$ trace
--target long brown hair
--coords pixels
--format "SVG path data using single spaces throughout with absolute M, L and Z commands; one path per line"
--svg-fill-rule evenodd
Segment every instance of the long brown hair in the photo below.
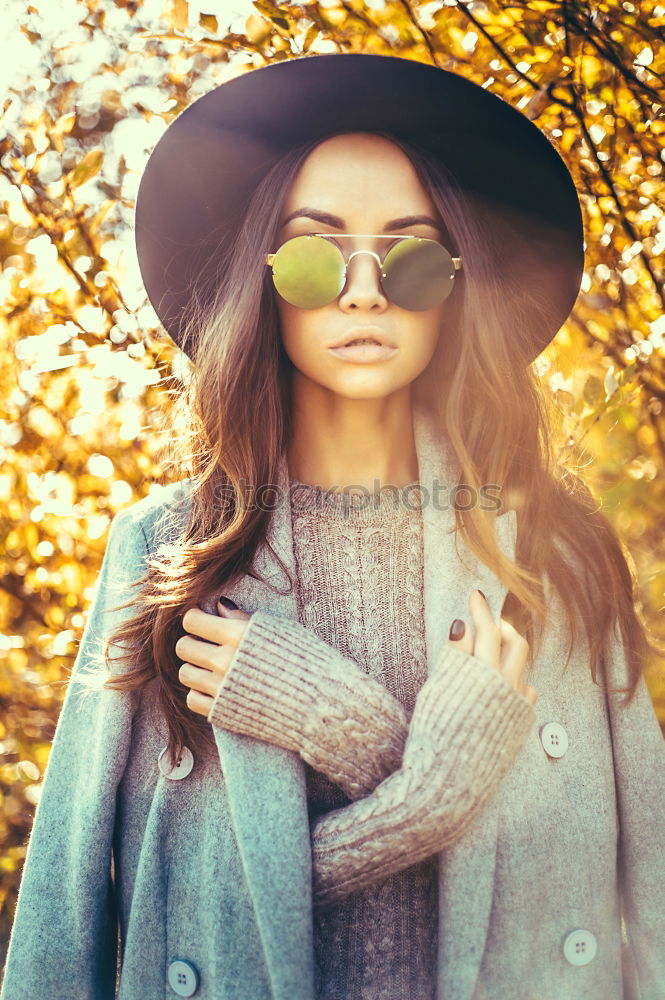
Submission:
M 464 258 L 464 278 L 454 292 L 434 357 L 413 386 L 432 409 L 460 464 L 461 482 L 477 489 L 484 483 L 503 484 L 503 494 L 519 512 L 516 563 L 506 559 L 496 545 L 489 519 L 481 509 L 456 510 L 457 525 L 473 551 L 504 580 L 510 591 L 502 616 L 511 619 L 528 639 L 532 661 L 540 644 L 547 611 L 543 579 L 545 570 L 563 602 L 570 625 L 569 659 L 582 622 L 587 633 L 592 677 L 596 683 L 603 645 L 616 616 L 627 651 L 630 701 L 648 652 L 658 652 L 638 614 L 636 586 L 618 535 L 575 470 L 556 458 L 550 403 L 528 361 L 529 325 L 519 306 L 528 294 L 547 323 L 546 307 L 540 302 L 536 284 L 511 289 L 495 275 L 501 240 L 488 241 L 485 221 L 492 206 L 482 205 L 420 147 L 383 132 L 375 132 L 396 143 L 410 159 L 449 233 L 450 249 Z M 128 668 L 105 679 L 105 686 L 128 692 L 155 679 L 168 729 L 172 765 L 186 745 L 194 748 L 211 739 L 211 724 L 186 706 L 187 689 L 179 680 L 175 644 L 183 632 L 182 614 L 211 591 L 252 570 L 253 557 L 265 538 L 270 512 L 248 501 L 261 483 L 277 483 L 279 462 L 291 434 L 290 361 L 282 346 L 274 294 L 263 254 L 274 246 L 282 203 L 305 158 L 321 140 L 317 138 L 284 155 L 257 186 L 232 240 L 220 245 L 215 261 L 226 266 L 201 275 L 201 298 L 188 317 L 183 349 L 193 362 L 191 376 L 168 418 L 175 430 L 170 458 L 176 477 L 191 479 L 188 520 L 153 549 L 138 597 L 122 606 L 135 609 L 107 640 L 121 646 Z

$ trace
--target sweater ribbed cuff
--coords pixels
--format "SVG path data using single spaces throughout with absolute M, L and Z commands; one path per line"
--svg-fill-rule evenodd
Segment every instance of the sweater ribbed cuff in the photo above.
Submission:
M 481 785 L 495 773 L 507 770 L 524 743 L 535 719 L 534 706 L 495 669 L 469 653 L 446 643 L 428 680 L 429 690 L 421 689 L 418 724 L 431 732 L 433 746 L 446 745 L 445 780 L 451 784 L 464 784 L 467 774 L 472 774 Z
M 339 785 L 350 798 L 360 798 L 374 788 L 400 765 L 408 727 L 405 709 L 383 686 L 301 624 L 263 612 L 255 612 L 250 619 L 211 706 L 208 722 L 299 752 L 304 759 Z

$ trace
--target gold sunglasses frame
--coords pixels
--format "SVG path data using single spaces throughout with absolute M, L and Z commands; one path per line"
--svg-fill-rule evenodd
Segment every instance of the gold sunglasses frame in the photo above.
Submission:
M 438 242 L 444 249 L 448 250 L 440 241 L 422 237 L 418 237 L 407 234 L 368 234 L 330 233 L 308 233 L 303 235 L 308 237 L 317 236 L 326 238 L 332 241 L 339 238 L 348 238 L 353 237 L 357 238 L 386 239 L 414 239 L 421 241 L 427 239 L 432 242 Z M 356 250 L 348 257 L 344 256 L 346 267 L 348 270 L 348 266 L 353 257 L 359 254 L 367 253 L 374 257 L 381 268 L 383 267 L 383 262 L 375 252 L 370 250 Z M 456 272 L 462 268 L 462 257 L 451 257 Z M 276 255 L 277 251 L 273 253 L 266 253 L 264 259 L 266 265 L 271 265 Z M 289 239 L 294 239 L 298 237 L 292 237 Z M 286 239 L 285 243 L 290 241 Z

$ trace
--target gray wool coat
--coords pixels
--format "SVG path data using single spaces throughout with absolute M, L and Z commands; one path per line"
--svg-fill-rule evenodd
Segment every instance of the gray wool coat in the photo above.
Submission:
M 177 781 L 162 770 L 167 731 L 149 686 L 140 697 L 106 691 L 83 694 L 76 680 L 83 671 L 100 671 L 103 635 L 128 611 L 107 611 L 128 597 L 157 541 L 164 512 L 187 514 L 188 479 L 138 501 L 114 517 L 96 591 L 57 726 L 26 858 L 0 1000 L 161 1000 L 191 995 L 201 1000 L 314 1000 L 310 843 L 303 759 L 296 752 L 215 726 L 212 754 L 187 761 Z M 659 1000 L 665 999 L 665 744 L 644 679 L 629 707 L 593 684 L 582 638 L 563 673 L 568 636 L 557 597 L 549 590 L 551 617 L 543 648 L 527 681 L 538 690 L 534 728 L 498 790 L 459 837 L 438 854 L 439 886 L 438 1000 Z M 507 589 L 451 532 L 455 513 L 428 503 L 423 510 L 426 644 L 430 674 L 454 617 L 468 618 L 467 597 L 473 587 L 481 588 L 498 619 Z M 247 574 L 223 591 L 243 609 L 296 619 L 296 598 L 268 547 L 262 546 L 255 566 L 275 590 Z M 455 462 L 417 403 L 414 428 L 421 486 L 456 483 Z M 291 522 L 288 503 L 279 503 L 271 519 L 268 540 L 293 574 Z M 497 538 L 505 554 L 514 556 L 517 520 L 512 509 L 496 519 Z M 616 684 L 626 681 L 622 644 L 614 637 L 607 651 L 608 676 Z M 286 497 L 288 469 L 282 462 L 279 486 Z

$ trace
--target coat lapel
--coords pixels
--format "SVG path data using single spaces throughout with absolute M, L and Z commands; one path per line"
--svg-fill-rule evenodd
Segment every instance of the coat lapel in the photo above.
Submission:
M 491 910 L 498 829 L 498 805 L 495 797 L 480 813 L 460 839 L 439 853 L 438 894 L 439 898 L 438 995 L 463 1000 L 472 998 L 482 958 Z M 455 510 L 437 510 L 433 503 L 424 503 L 423 516 L 424 580 L 424 608 L 428 667 L 430 673 L 448 639 L 448 632 L 453 619 L 460 618 L 469 623 L 468 597 L 473 588 L 480 588 L 485 595 L 497 621 L 508 589 L 489 568 L 476 557 L 459 537 L 455 546 Z M 443 487 L 440 493 L 444 500 L 459 479 L 459 464 L 444 438 L 440 435 L 428 414 L 417 408 L 414 412 L 414 429 L 421 486 L 431 491 L 436 481 Z M 516 550 L 516 511 L 510 509 L 495 519 L 495 537 L 503 553 L 513 561 Z M 454 982 L 448 977 L 454 968 Z
M 314 992 L 313 964 L 309 957 L 313 952 L 313 931 L 311 901 L 311 859 L 304 765 L 299 755 L 284 748 L 215 726 L 214 731 L 243 869 L 255 910 L 256 918 L 270 976 L 274 1000 L 312 1000 Z M 262 545 L 257 551 L 253 568 L 266 582 L 248 575 L 210 595 L 201 604 L 202 609 L 215 615 L 215 600 L 222 592 L 249 614 L 259 610 L 297 621 L 296 589 L 289 590 L 289 582 L 267 545 Z M 283 460 L 280 468 L 278 502 L 269 521 L 267 541 L 295 579 L 290 510 L 288 503 L 288 468 Z
M 455 545 L 455 513 L 453 508 L 443 509 L 451 501 L 450 491 L 459 480 L 459 465 L 448 443 L 439 433 L 428 412 L 416 405 L 414 409 L 414 435 L 418 460 L 420 484 L 423 490 L 424 603 L 425 625 L 429 673 L 446 643 L 451 622 L 456 617 L 469 622 L 468 596 L 477 587 L 485 594 L 493 614 L 497 619 L 508 590 L 488 567 L 478 559 L 459 537 Z M 495 519 L 496 538 L 502 550 L 510 559 L 514 559 L 516 522 L 515 510 L 510 510 Z M 435 504 L 437 483 L 440 502 Z
M 311 1000 L 313 995 L 311 881 L 311 861 L 304 764 L 299 754 L 215 726 L 214 729 L 243 868 L 254 904 L 257 921 L 276 1000 Z M 429 413 L 416 400 L 413 411 L 414 435 L 423 500 L 424 602 L 428 673 L 432 670 L 448 638 L 449 626 L 455 616 L 469 621 L 468 594 L 477 586 L 485 593 L 494 617 L 498 616 L 508 589 L 459 539 L 456 549 L 454 509 L 445 509 L 449 491 L 458 482 L 458 467 L 451 451 L 438 432 Z M 446 966 L 464 970 L 465 982 L 455 981 L 455 997 L 470 997 L 480 965 L 491 904 L 497 829 L 497 814 L 490 804 L 473 827 L 473 879 L 467 874 L 464 893 L 449 883 L 459 869 L 458 858 L 470 841 L 466 835 L 439 855 L 439 984 L 443 986 Z M 288 467 L 284 456 L 280 464 L 278 502 L 270 519 L 267 540 L 287 568 L 295 584 L 289 592 L 289 580 L 265 544 L 257 553 L 255 567 L 266 583 L 246 575 L 222 591 L 248 613 L 260 610 L 297 621 L 297 595 L 290 506 L 288 502 Z M 495 519 L 498 544 L 509 559 L 515 556 L 516 515 L 512 510 Z M 200 605 L 214 614 L 216 593 Z M 434 483 L 439 484 L 439 505 L 432 502 Z M 452 926 L 466 929 L 464 934 L 448 934 Z

